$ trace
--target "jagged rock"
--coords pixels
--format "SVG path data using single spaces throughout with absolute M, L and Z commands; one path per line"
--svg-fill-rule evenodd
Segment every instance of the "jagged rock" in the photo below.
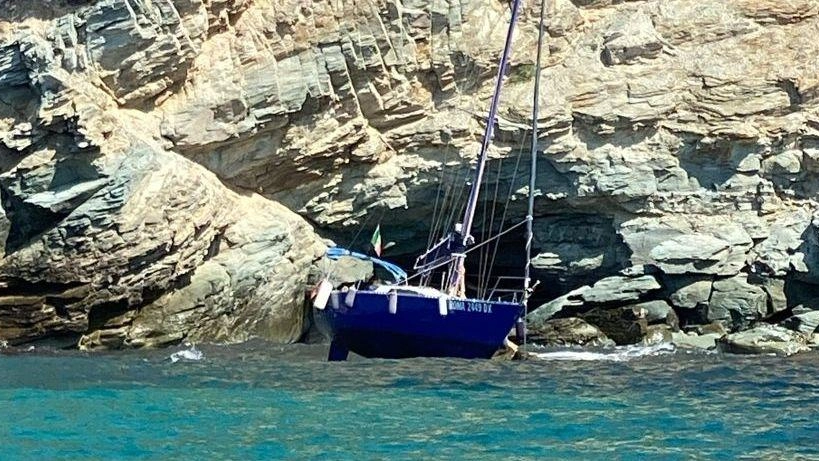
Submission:
M 788 308 L 788 298 L 785 292 L 785 280 L 763 276 L 762 277 L 751 274 L 748 278 L 749 283 L 760 286 L 767 295 L 768 307 L 766 317 L 782 312 Z
M 819 327 L 819 311 L 810 311 L 807 312 L 796 314 L 781 322 L 780 325 L 791 330 L 808 335 L 816 332 Z
M 602 58 L 603 63 L 607 66 L 630 63 L 642 58 L 654 58 L 663 50 L 662 40 L 657 34 L 651 18 L 641 10 L 635 11 L 625 11 L 614 18 L 611 25 L 604 35 Z
M 330 260 L 324 261 L 320 268 L 321 274 L 326 274 L 333 285 L 337 287 L 343 285 L 369 280 L 374 274 L 373 262 L 348 256 L 343 256 L 334 261 Z
M 305 223 L 282 207 L 270 206 L 256 196 L 259 212 L 255 217 L 239 221 L 225 230 L 224 238 L 231 250 L 221 252 L 197 267 L 191 276 L 189 284 L 163 296 L 142 308 L 134 315 L 122 338 L 123 344 L 130 347 L 139 347 L 164 345 L 184 339 L 196 342 L 208 341 L 237 342 L 259 337 L 283 343 L 296 342 L 307 330 L 304 303 L 306 271 L 321 253 L 321 248 Z M 81 347 L 94 347 L 94 342 L 80 340 Z M 105 334 L 108 329 L 100 329 L 101 334 Z
M 534 329 L 540 329 L 544 323 L 559 314 L 569 316 L 587 309 L 582 298 L 576 290 L 553 300 L 538 307 L 527 316 L 527 328 Z
M 694 309 L 700 306 L 707 304 L 710 298 L 712 289 L 712 280 L 695 280 L 690 283 L 685 284 L 674 291 L 669 295 L 669 301 L 675 307 L 682 309 Z
M 588 310 L 596 305 L 613 303 L 623 305 L 639 300 L 645 294 L 659 289 L 660 285 L 650 274 L 636 277 L 620 276 L 608 277 L 600 280 L 591 287 L 587 286 L 582 287 L 540 306 L 527 318 L 530 325 L 538 325 L 556 316 L 571 316 Z
M 638 218 L 623 224 L 623 238 L 632 251 L 631 259 L 634 264 L 652 264 L 668 274 L 700 274 L 735 275 L 745 264 L 745 254 L 753 246 L 753 241 L 741 225 L 730 223 L 718 223 L 707 217 L 698 218 L 693 217 L 657 218 Z
M 645 294 L 661 288 L 653 276 L 647 275 L 637 277 L 631 277 L 615 276 L 604 278 L 597 282 L 590 288 L 581 293 L 583 300 L 589 303 L 596 303 L 600 304 L 605 303 L 635 301 Z
M 808 210 L 798 210 L 794 213 L 776 217 L 778 218 L 769 225 L 768 237 L 753 248 L 750 254 L 750 261 L 754 270 L 764 275 L 778 277 L 783 277 L 793 271 L 806 274 L 810 272 L 804 261 L 805 253 L 798 250 L 804 245 L 803 234 L 809 229 L 813 216 Z
M 713 292 L 707 310 L 707 321 L 718 321 L 724 323 L 731 331 L 735 331 L 747 328 L 767 314 L 767 296 L 763 289 L 747 282 L 747 276 L 743 274 L 728 279 L 718 280 L 713 283 Z
M 626 306 L 637 312 L 641 312 L 641 316 L 644 317 L 649 325 L 664 324 L 674 331 L 679 330 L 679 321 L 676 314 L 669 304 L 665 301 L 659 300 L 655 300 Z
M 218 175 L 203 189 L 193 168 L 181 168 L 176 183 L 190 184 L 190 192 L 221 197 L 225 189 L 256 192 L 297 212 L 325 233 L 346 242 L 378 216 L 387 216 L 381 232 L 396 242 L 397 257 L 406 261 L 427 243 L 430 223 L 437 220 L 439 233 L 453 226 L 485 124 L 485 111 L 508 14 L 504 2 L 376 1 L 366 7 L 347 1 L 326 3 L 291 0 L 150 1 L 90 0 L 79 2 L 11 2 L 0 17 L 0 180 L 6 219 L 5 248 L 10 254 L 37 254 L 39 267 L 56 267 L 8 286 L 31 291 L 18 315 L 52 317 L 50 325 L 89 335 L 90 343 L 122 344 L 134 319 L 117 303 L 148 305 L 179 289 L 174 282 L 198 274 L 190 289 L 199 293 L 211 282 L 231 292 L 223 273 L 234 263 L 214 264 L 202 257 L 214 233 L 209 225 L 178 246 L 162 228 L 145 244 L 136 228 L 124 235 L 110 228 L 134 210 L 119 205 L 117 182 L 146 157 L 140 144 L 126 141 L 123 131 L 137 136 L 165 159 L 183 155 Z M 681 314 L 686 310 L 742 328 L 803 298 L 819 280 L 819 221 L 816 217 L 819 162 L 819 73 L 806 57 L 816 55 L 817 6 L 812 1 L 772 2 L 559 0 L 549 17 L 543 74 L 535 218 L 535 276 L 553 289 L 535 293 L 545 299 L 571 292 L 534 316 L 568 315 L 596 306 L 619 307 L 665 296 Z M 521 17 L 487 168 L 487 179 L 510 193 L 507 222 L 524 219 L 527 185 L 516 156 L 528 148 L 536 16 L 529 6 Z M 112 254 L 133 242 L 148 288 L 123 287 L 137 278 L 119 280 L 119 266 L 66 269 L 66 254 L 51 249 L 77 247 L 80 254 Z M 52 306 L 50 299 L 82 286 L 92 287 L 95 302 L 107 302 L 116 321 L 103 317 L 106 334 L 83 330 L 85 309 Z M 663 282 L 666 291 L 621 292 L 597 281 L 640 265 Z M 259 206 L 257 201 L 229 201 L 234 213 L 221 209 L 199 220 L 231 227 Z M 131 197 L 130 184 L 162 201 L 145 222 L 160 221 L 163 209 L 180 210 L 177 195 L 127 181 L 121 197 Z M 716 302 L 708 303 L 709 281 L 750 273 L 750 288 L 713 289 Z M 498 271 L 520 266 L 519 255 L 501 250 Z M 483 193 L 480 209 L 503 209 L 502 198 Z M 179 336 L 170 323 L 145 327 L 171 339 Z M 16 277 L 13 262 L 3 260 L 1 278 Z M 773 309 L 759 313 L 763 296 Z M 251 299 L 252 293 L 236 289 L 236 297 Z M 169 252 L 179 263 L 166 265 Z
M 553 319 L 545 322 L 536 329 L 528 329 L 529 336 L 532 341 L 543 345 L 570 345 L 593 346 L 613 346 L 614 342 L 607 337 L 600 329 L 578 318 L 570 317 L 571 318 Z
M 94 156 L 84 159 L 91 163 L 79 164 L 58 183 L 48 183 L 62 191 L 89 190 L 67 200 L 36 200 L 47 183 L 11 179 L 61 166 L 45 157 L 33 167 L 21 163 L 0 178 L 12 232 L 19 243 L 0 262 L 0 273 L 9 283 L 8 292 L 37 289 L 38 283 L 58 291 L 23 302 L 5 302 L 6 318 L 0 336 L 13 344 L 60 332 L 86 335 L 78 342 L 83 348 L 158 345 L 185 339 L 235 341 L 258 335 L 283 342 L 296 341 L 304 330 L 302 300 L 306 271 L 321 255 L 323 246 L 302 220 L 283 208 L 257 197 L 243 197 L 222 188 L 214 176 L 197 165 L 140 140 L 126 137 L 120 141 L 129 143 L 127 159 L 112 153 L 106 162 L 93 167 Z M 41 219 L 35 230 L 30 228 L 32 219 Z M 31 306 L 25 316 L 18 312 L 25 305 Z M 90 179 L 84 173 L 95 172 Z
M 671 343 L 673 331 L 672 328 L 664 324 L 647 325 L 645 335 L 642 339 L 642 344 L 648 346 L 666 343 Z
M 776 354 L 788 356 L 800 352 L 809 350 L 805 336 L 795 332 L 778 326 L 763 324 L 749 330 L 728 335 L 718 340 L 718 347 L 723 351 L 740 354 Z

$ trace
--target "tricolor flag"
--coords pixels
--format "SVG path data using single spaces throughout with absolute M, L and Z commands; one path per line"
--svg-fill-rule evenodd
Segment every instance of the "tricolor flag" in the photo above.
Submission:
M 380 223 L 376 228 L 373 234 L 371 239 L 371 243 L 373 247 L 376 254 L 380 257 L 382 250 L 382 243 L 380 229 Z

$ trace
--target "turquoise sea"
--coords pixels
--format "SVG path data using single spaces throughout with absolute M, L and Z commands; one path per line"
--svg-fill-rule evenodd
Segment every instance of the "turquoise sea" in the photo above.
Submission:
M 159 460 L 244 459 L 456 459 L 479 460 L 576 459 L 819 459 L 819 353 L 810 353 L 789 358 L 686 353 L 665 348 L 628 349 L 602 354 L 576 352 L 544 354 L 543 359 L 515 362 L 420 359 L 397 361 L 356 359 L 346 363 L 324 363 L 325 346 L 303 345 L 283 347 L 257 342 L 235 346 L 200 346 L 201 356 L 191 349 L 86 354 L 45 349 L 0 351 L 0 460 L 52 460 L 155 459 Z

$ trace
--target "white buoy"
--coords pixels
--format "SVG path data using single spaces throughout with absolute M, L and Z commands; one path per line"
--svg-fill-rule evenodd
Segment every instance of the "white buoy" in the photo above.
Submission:
M 394 290 L 389 292 L 389 313 L 392 314 L 396 314 L 397 310 L 397 305 L 398 299 L 397 292 Z
M 315 298 L 313 304 L 314 307 L 322 311 L 325 308 L 333 287 L 331 283 L 325 279 L 319 283 Z
M 336 291 L 332 291 L 330 297 L 331 307 L 332 305 L 333 309 L 338 310 L 339 308 L 339 293 Z
M 354 303 L 356 294 L 356 290 L 355 287 L 350 287 L 345 297 L 344 301 L 346 306 L 352 308 Z
M 439 314 L 442 316 L 446 316 L 448 313 L 448 297 L 446 296 L 440 296 L 438 299 Z

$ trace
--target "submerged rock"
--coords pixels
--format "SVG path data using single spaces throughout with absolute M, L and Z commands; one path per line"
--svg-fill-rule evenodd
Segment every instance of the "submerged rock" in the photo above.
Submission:
M 741 354 L 767 354 L 790 355 L 809 350 L 806 337 L 798 333 L 778 326 L 763 324 L 746 331 L 730 334 L 721 338 L 718 342 L 719 348 L 726 352 Z

